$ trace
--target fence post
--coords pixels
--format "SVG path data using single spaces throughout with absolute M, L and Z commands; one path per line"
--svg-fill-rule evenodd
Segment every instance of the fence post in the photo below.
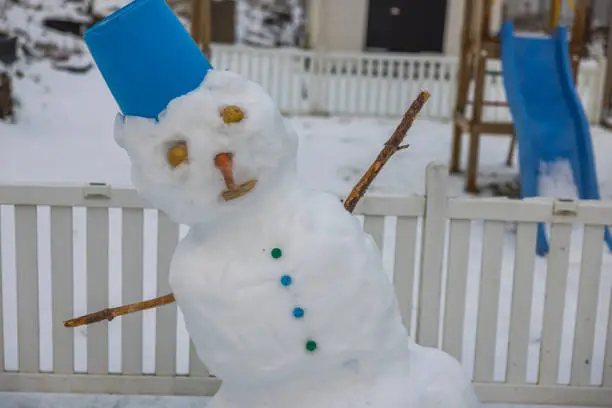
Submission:
M 448 170 L 444 164 L 436 163 L 431 163 L 427 166 L 426 175 L 426 204 L 423 225 L 421 245 L 421 265 L 419 278 L 418 309 L 416 332 L 416 340 L 418 344 L 431 347 L 438 347 L 439 331 L 442 273 L 446 229 L 447 209 L 447 178 Z
M 316 49 L 313 55 L 311 71 L 312 79 L 310 93 L 311 96 L 309 106 L 310 114 L 318 115 L 325 112 L 324 99 L 323 95 L 325 87 L 325 72 L 326 54 L 324 49 Z

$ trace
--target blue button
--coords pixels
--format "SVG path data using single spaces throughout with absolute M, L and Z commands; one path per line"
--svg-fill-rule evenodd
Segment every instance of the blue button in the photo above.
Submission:
M 301 307 L 297 307 L 293 309 L 293 313 L 294 317 L 299 319 L 300 318 L 304 317 L 304 309 L 301 308 Z
M 288 275 L 283 275 L 280 280 L 281 284 L 284 286 L 288 286 L 292 284 L 292 277 Z

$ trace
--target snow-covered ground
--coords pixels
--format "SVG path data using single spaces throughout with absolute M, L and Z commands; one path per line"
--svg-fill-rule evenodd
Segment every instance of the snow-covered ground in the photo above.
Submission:
M 96 69 L 82 75 L 70 74 L 51 70 L 45 62 L 29 67 L 24 78 L 15 80 L 15 89 L 22 105 L 15 125 L 0 123 L 0 148 L 3 153 L 0 163 L 0 183 L 84 183 L 94 181 L 106 182 L 115 186 L 130 185 L 128 158 L 112 139 L 112 122 L 117 107 Z M 290 119 L 300 135 L 299 168 L 304 183 L 342 195 L 346 194 L 371 162 L 400 119 L 332 118 L 304 118 Z M 448 161 L 452 124 L 418 120 L 406 139 L 411 148 L 396 155 L 387 165 L 370 189 L 372 193 L 410 194 L 423 192 L 425 166 L 432 161 Z M 35 395 L 0 394 L 0 407 L 96 407 L 196 407 L 203 399 L 128 399 L 114 396 L 41 398 Z M 473 358 L 477 292 L 482 244 L 482 225 L 475 224 L 470 256 L 469 300 L 467 312 L 464 354 L 468 361 Z M 507 230 L 500 299 L 497 377 L 503 376 L 506 351 L 503 345 L 507 332 L 514 238 L 512 231 Z M 574 319 L 581 235 L 577 229 L 570 253 L 570 268 L 566 332 L 563 341 L 564 358 L 561 365 L 561 381 L 567 381 Z M 509 179 L 516 174 L 517 168 L 508 169 L 503 165 L 509 144 L 508 138 L 491 138 L 482 140 L 481 161 L 482 179 Z M 595 345 L 596 357 L 593 361 L 594 382 L 601 380 L 603 339 L 612 279 L 612 256 L 605 254 L 600 290 L 600 311 L 597 321 L 598 341 Z M 612 133 L 594 127 L 593 134 L 601 192 L 604 199 L 612 200 Z M 538 260 L 536 264 L 532 332 L 530 380 L 535 380 L 543 292 L 546 270 L 545 260 Z M 564 194 L 573 192 L 562 173 L 559 178 L 546 183 Z M 448 195 L 463 195 L 463 177 L 452 176 Z M 5 287 L 4 305 L 11 305 L 15 296 Z M 6 278 L 10 272 L 2 268 Z M 15 357 L 7 356 L 7 363 Z
M 112 137 L 112 123 L 117 106 L 96 69 L 81 75 L 53 71 L 45 62 L 29 67 L 24 78 L 15 78 L 14 87 L 22 108 L 18 112 L 18 125 L 0 124 L 0 141 L 4 155 L 0 165 L 0 182 L 50 182 L 79 183 L 94 181 L 103 181 L 116 185 L 130 185 L 128 157 L 116 146 Z M 373 159 L 401 119 L 296 117 L 291 120 L 300 136 L 300 172 L 305 182 L 341 195 L 347 193 Z M 423 192 L 425 165 L 432 161 L 448 162 L 450 152 L 452 124 L 418 119 L 406 139 L 411 148 L 398 154 L 388 163 L 371 188 L 370 192 L 402 194 Z M 509 138 L 484 137 L 481 146 L 481 182 L 491 179 L 510 179 L 519 170 L 503 166 L 509 145 Z M 602 197 L 612 199 L 612 134 L 600 128 L 593 128 L 592 133 Z M 452 176 L 450 195 L 463 195 L 463 176 Z

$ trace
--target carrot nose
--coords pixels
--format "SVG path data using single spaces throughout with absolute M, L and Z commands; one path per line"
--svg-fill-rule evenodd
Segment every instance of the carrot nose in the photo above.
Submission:
M 233 168 L 233 157 L 232 153 L 220 153 L 215 156 L 214 160 L 215 166 L 221 173 L 224 179 L 227 189 L 230 191 L 236 190 L 238 188 L 234 181 Z
M 251 180 L 239 185 L 235 183 L 233 171 L 233 153 L 220 153 L 215 156 L 214 161 L 215 166 L 221 173 L 224 179 L 227 189 L 226 191 L 222 192 L 221 196 L 227 201 L 243 196 L 251 191 L 257 183 L 257 180 Z

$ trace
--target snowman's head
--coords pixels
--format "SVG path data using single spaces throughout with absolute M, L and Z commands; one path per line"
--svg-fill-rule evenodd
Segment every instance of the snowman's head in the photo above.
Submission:
M 187 224 L 201 223 L 242 210 L 248 211 L 249 202 L 281 184 L 295 169 L 297 137 L 266 92 L 257 84 L 229 71 L 211 70 L 200 87 L 187 95 L 174 99 L 160 116 L 158 121 L 138 117 L 118 115 L 115 124 L 115 138 L 118 144 L 126 150 L 131 160 L 133 184 L 142 196 L 177 222 Z

